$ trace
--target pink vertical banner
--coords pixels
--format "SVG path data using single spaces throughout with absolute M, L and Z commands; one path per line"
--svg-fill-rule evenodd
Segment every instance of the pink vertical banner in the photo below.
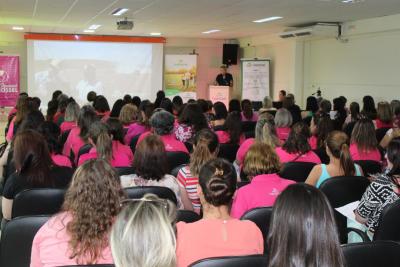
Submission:
M 8 107 L 15 106 L 17 100 L 19 95 L 20 89 L 20 84 L 19 61 L 19 56 L 0 56 L 0 107 Z

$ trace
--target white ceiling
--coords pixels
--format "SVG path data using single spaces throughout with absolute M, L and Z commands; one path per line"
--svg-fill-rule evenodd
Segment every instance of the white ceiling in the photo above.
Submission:
M 26 32 L 61 33 L 69 33 L 82 34 L 84 29 L 93 24 L 98 24 L 102 25 L 95 34 L 130 35 L 147 35 L 151 32 L 160 32 L 167 37 L 195 37 L 218 38 L 224 39 L 274 33 L 296 24 L 305 24 L 318 21 L 331 22 L 341 22 L 395 14 L 400 13 L 400 0 L 368 0 L 355 4 L 345 4 L 340 0 L 0 0 L 0 30 L 10 31 L 12 26 L 23 26 Z M 117 18 L 109 14 L 115 9 L 121 7 L 126 7 L 130 9 L 124 16 L 132 18 L 136 24 L 132 31 L 116 31 L 116 24 Z M 271 16 L 282 16 L 284 19 L 268 23 L 256 24 L 251 21 Z M 200 33 L 212 29 L 220 29 L 221 32 L 206 35 Z

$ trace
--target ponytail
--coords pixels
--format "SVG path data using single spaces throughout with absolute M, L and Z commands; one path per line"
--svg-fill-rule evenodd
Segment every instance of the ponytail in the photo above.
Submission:
M 340 165 L 344 172 L 344 175 L 347 176 L 354 176 L 356 171 L 355 168 L 354 163 L 351 157 L 350 150 L 349 152 L 349 147 L 347 143 L 343 143 L 341 146 L 340 155 Z
M 200 140 L 193 150 L 193 151 L 190 158 L 190 170 L 192 175 L 198 175 L 203 164 L 210 160 L 214 158 L 214 156 L 210 151 L 207 144 L 206 140 Z
M 113 160 L 112 159 L 112 140 L 110 135 L 107 132 L 103 132 L 97 137 L 96 144 L 97 158 L 102 159 L 109 161 Z

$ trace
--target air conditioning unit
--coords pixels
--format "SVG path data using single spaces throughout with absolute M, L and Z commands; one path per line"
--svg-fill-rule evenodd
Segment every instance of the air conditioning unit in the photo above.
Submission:
M 286 38 L 305 37 L 338 37 L 340 32 L 339 33 L 340 26 L 339 24 L 317 23 L 317 24 L 306 27 L 285 31 L 279 34 L 280 37 L 286 39 Z

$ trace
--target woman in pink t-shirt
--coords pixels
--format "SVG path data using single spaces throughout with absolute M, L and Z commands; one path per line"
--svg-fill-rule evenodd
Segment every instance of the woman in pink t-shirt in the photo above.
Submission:
M 232 164 L 222 159 L 215 159 L 205 164 L 200 171 L 198 192 L 203 209 L 203 218 L 197 222 L 191 223 L 187 223 L 181 222 L 177 223 L 177 247 L 176 251 L 177 259 L 177 267 L 185 267 L 199 260 L 210 257 L 229 256 L 236 256 L 256 254 L 262 254 L 264 250 L 262 233 L 253 222 L 247 221 L 242 221 L 232 218 L 229 213 L 229 207 L 236 190 L 236 172 Z
M 32 246 L 31 259 L 30 267 L 48 267 L 83 264 L 112 264 L 113 261 L 109 244 L 109 236 L 112 225 L 116 217 L 120 210 L 120 205 L 124 194 L 121 188 L 118 175 L 112 167 L 104 160 L 92 160 L 77 169 L 74 175 L 73 180 L 66 194 L 62 212 L 54 216 L 44 225 L 40 229 L 35 235 Z M 99 209 L 99 202 L 101 206 Z
M 16 107 L 17 110 L 16 113 L 9 123 L 8 128 L 8 130 L 6 134 L 6 141 L 9 142 L 12 140 L 16 133 L 15 131 L 18 127 L 19 125 L 26 116 L 28 113 L 28 104 L 27 97 L 23 96 L 20 96 L 17 102 Z
M 281 165 L 278 157 L 274 150 L 274 148 L 264 143 L 254 143 L 251 147 L 246 156 L 244 162 L 243 171 L 251 181 L 251 183 L 242 187 L 236 192 L 231 211 L 231 216 L 238 219 L 242 217 L 246 211 L 258 207 L 266 207 L 273 206 L 274 203 L 279 194 L 289 185 L 296 182 L 281 178 L 278 174 L 281 168 Z
M 375 129 L 388 128 L 392 128 L 393 126 L 393 112 L 391 107 L 389 103 L 385 101 L 381 102 L 379 102 L 377 106 L 377 119 L 373 121 L 374 125 L 375 125 Z
M 288 137 L 290 132 L 290 128 L 291 126 L 293 121 L 291 113 L 286 109 L 285 108 L 281 108 L 276 112 L 275 119 L 275 124 L 277 135 L 280 140 L 284 142 Z
M 126 145 L 130 145 L 132 138 L 146 132 L 150 130 L 149 120 L 154 110 L 154 106 L 153 104 L 149 102 L 143 101 L 140 105 L 140 111 L 138 115 L 138 121 L 131 124 L 130 125 L 124 138 L 124 141 Z
M 124 129 L 129 129 L 129 128 L 133 123 L 137 122 L 138 117 L 138 113 L 139 113 L 138 109 L 135 105 L 131 104 L 125 104 L 121 109 L 120 113 L 118 118 L 122 124 Z
M 231 112 L 227 117 L 222 127 L 222 130 L 217 130 L 216 132 L 220 144 L 241 144 L 245 141 L 245 137 L 242 133 L 241 120 L 240 113 L 236 112 Z
M 365 118 L 361 119 L 356 123 L 352 132 L 351 138 L 350 153 L 353 160 L 370 160 L 380 162 L 382 158 L 381 154 L 378 148 L 378 142 L 376 138 L 374 125 L 370 119 Z
M 75 127 L 77 126 L 77 124 L 79 113 L 80 108 L 78 104 L 76 102 L 73 102 L 69 103 L 65 111 L 64 121 L 60 124 L 61 133 L 63 133 L 66 131 L 70 130 Z
M 281 163 L 294 162 L 309 162 L 318 164 L 322 162 L 319 157 L 312 151 L 309 143 L 309 139 L 311 136 L 309 127 L 303 122 L 298 122 L 292 126 L 291 131 L 285 143 L 280 147 L 276 148 L 276 152 L 279 158 Z
M 241 113 L 241 120 L 244 121 L 251 121 L 256 122 L 258 119 L 258 115 L 257 113 L 253 111 L 253 107 L 251 101 L 247 99 L 243 99 L 245 100 L 242 100 L 241 105 L 242 112 Z

